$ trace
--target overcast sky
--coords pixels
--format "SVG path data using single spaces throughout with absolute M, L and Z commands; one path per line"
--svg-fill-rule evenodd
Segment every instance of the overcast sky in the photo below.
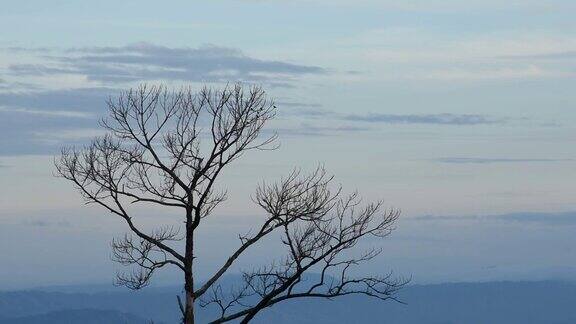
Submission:
M 230 80 L 261 84 L 276 101 L 280 113 L 269 129 L 280 132 L 280 150 L 250 154 L 228 169 L 219 185 L 228 187 L 230 199 L 206 229 L 202 272 L 215 265 L 236 245 L 236 232 L 244 230 L 260 215 L 249 196 L 261 179 L 277 179 L 297 165 L 309 170 L 321 162 L 349 192 L 356 189 L 369 200 L 383 198 L 388 206 L 401 208 L 404 216 L 393 236 L 385 242 L 385 255 L 372 267 L 414 276 L 416 282 L 524 278 L 555 278 L 573 275 L 576 268 L 576 115 L 574 90 L 576 83 L 576 1 L 435 1 L 254 0 L 180 1 L 114 1 L 82 2 L 21 0 L 3 4 L 0 16 L 0 180 L 0 288 L 87 282 L 111 282 L 115 268 L 109 260 L 109 240 L 124 231 L 120 221 L 94 207 L 86 207 L 68 183 L 53 177 L 53 157 L 63 145 L 79 145 L 102 133 L 97 120 L 106 114 L 105 99 L 141 82 L 221 86 Z M 144 212 L 141 219 L 146 225 L 175 220 L 176 216 Z M 273 249 L 263 247 L 244 262 L 252 262 Z M 216 237 L 222 236 L 223 247 L 215 250 Z

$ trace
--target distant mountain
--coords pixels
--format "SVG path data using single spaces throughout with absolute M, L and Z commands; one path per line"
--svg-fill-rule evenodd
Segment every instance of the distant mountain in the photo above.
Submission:
M 84 309 L 80 310 L 63 310 L 51 312 L 43 314 L 13 318 L 0 318 L 0 324 L 74 324 L 78 323 L 87 324 L 109 324 L 113 323 L 132 324 L 147 324 L 151 323 L 148 321 L 133 315 L 116 311 L 112 311 L 88 309 Z
M 296 300 L 277 305 L 259 314 L 253 323 L 274 323 L 278 324 L 299 323 L 305 324 L 330 323 L 449 324 L 516 324 L 561 324 L 576 323 L 576 284 L 569 282 L 542 281 L 538 282 L 511 282 L 459 283 L 411 286 L 404 289 L 398 296 L 406 305 L 391 301 L 383 302 L 358 296 L 335 299 L 331 301 L 318 299 Z M 134 292 L 120 289 L 116 292 L 74 293 L 36 291 L 0 292 L 0 324 L 65 323 L 142 323 L 148 320 L 167 323 L 178 323 L 179 315 L 176 303 L 177 288 L 166 287 Z M 204 323 L 215 315 L 211 310 L 199 310 L 199 322 Z
M 113 311 L 134 314 L 141 318 L 158 322 L 177 323 L 180 316 L 176 296 L 178 292 L 177 288 L 155 289 L 136 291 L 129 291 L 118 287 L 115 291 L 91 293 L 74 293 L 32 290 L 28 291 L 0 292 L 0 317 L 20 317 L 38 315 L 67 310 L 87 309 L 96 310 Z M 107 322 L 112 324 L 116 322 Z

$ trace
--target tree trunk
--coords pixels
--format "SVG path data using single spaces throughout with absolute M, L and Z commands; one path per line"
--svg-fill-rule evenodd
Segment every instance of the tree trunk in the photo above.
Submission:
M 195 322 L 194 307 L 193 284 L 189 283 L 188 282 L 188 277 L 187 281 L 185 285 L 186 296 L 185 307 L 184 320 L 184 324 L 194 324 Z M 186 277 L 187 277 L 189 276 L 187 274 Z M 191 275 L 190 278 L 191 280 Z
M 188 217 L 186 238 L 185 257 L 184 263 L 185 267 L 184 276 L 185 274 L 185 291 L 186 297 L 184 315 L 184 324 L 194 324 L 195 322 L 194 305 L 195 301 L 194 290 L 194 276 L 193 272 L 194 248 L 194 241 L 193 230 L 191 225 L 190 217 Z

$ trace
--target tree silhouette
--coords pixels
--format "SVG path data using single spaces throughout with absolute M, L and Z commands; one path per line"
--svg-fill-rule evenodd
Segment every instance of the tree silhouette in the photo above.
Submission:
M 383 210 L 381 201 L 362 205 L 358 194 L 343 195 L 340 188 L 331 186 L 332 179 L 321 166 L 310 175 L 295 171 L 276 184 L 263 183 L 257 190 L 253 199 L 266 213 L 266 218 L 248 234 L 239 236 L 239 246 L 207 281 L 198 285 L 194 270 L 195 250 L 203 246 L 194 239 L 203 222 L 226 197 L 226 193 L 215 190 L 215 183 L 224 168 L 248 151 L 256 149 L 274 149 L 276 135 L 264 136 L 263 126 L 275 116 L 276 108 L 261 87 L 236 85 L 218 90 L 206 87 L 196 92 L 189 88 L 172 91 L 163 86 L 144 85 L 121 93 L 117 98 L 108 100 L 109 116 L 100 123 L 109 132 L 82 148 L 65 148 L 55 163 L 60 176 L 74 183 L 87 202 L 99 205 L 124 220 L 131 233 L 112 242 L 114 260 L 131 267 L 131 271 L 117 276 L 117 283 L 137 290 L 147 285 L 156 271 L 165 267 L 174 267 L 182 271 L 184 280 L 184 300 L 177 296 L 184 324 L 195 323 L 195 307 L 217 306 L 220 315 L 211 323 L 222 323 L 234 320 L 247 323 L 260 311 L 285 300 L 297 298 L 330 298 L 347 295 L 360 294 L 384 300 L 394 297 L 394 293 L 405 284 L 405 280 L 392 278 L 390 274 L 382 276 L 350 276 L 352 268 L 377 256 L 382 250 L 375 248 L 356 254 L 351 252 L 363 237 L 385 237 L 391 232 L 400 212 L 394 210 Z M 241 285 L 229 291 L 218 282 L 244 252 L 273 232 L 279 233 L 287 253 L 278 262 L 243 272 Z M 154 231 L 146 232 L 134 222 L 132 204 L 153 204 L 168 209 L 179 209 L 185 224 L 181 227 L 160 226 Z M 316 272 L 318 276 L 305 276 Z

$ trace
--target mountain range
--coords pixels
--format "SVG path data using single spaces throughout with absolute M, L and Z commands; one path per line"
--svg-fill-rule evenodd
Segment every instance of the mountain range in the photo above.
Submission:
M 576 323 L 576 283 L 556 281 L 516 282 L 452 283 L 408 286 L 399 293 L 398 298 L 402 303 L 391 301 L 384 302 L 359 296 L 345 297 L 328 300 L 312 299 L 291 301 L 279 304 L 264 311 L 256 317 L 254 323 L 274 323 L 278 324 L 299 323 L 305 324 L 334 323 L 463 324 L 487 323 L 498 324 L 561 324 Z M 129 291 L 120 288 L 100 289 L 75 287 L 71 289 L 45 288 L 20 291 L 10 291 L 0 292 L 0 324 L 61 324 L 66 323 L 103 324 L 178 323 L 180 318 L 175 296 L 180 292 L 177 287 L 148 288 L 141 291 Z M 215 312 L 208 310 L 198 310 L 198 323 L 204 323 L 215 316 Z

